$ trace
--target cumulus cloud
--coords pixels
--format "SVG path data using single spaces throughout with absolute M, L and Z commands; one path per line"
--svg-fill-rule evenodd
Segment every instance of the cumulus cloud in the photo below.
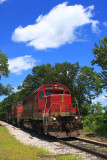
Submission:
M 103 94 L 93 100 L 92 102 L 96 104 L 97 102 L 101 102 L 102 104 L 107 105 L 107 93 Z
M 1 4 L 7 0 L 0 0 L 0 4 Z
M 95 32 L 98 30 L 97 24 L 100 23 L 96 20 L 93 20 L 92 18 L 93 16 L 92 11 L 94 10 L 94 6 L 93 5 L 86 8 L 85 8 L 81 5 L 68 6 L 67 3 L 67 2 L 60 4 L 52 9 L 49 13 L 43 16 L 44 15 L 40 15 L 36 20 L 35 24 L 29 25 L 25 27 L 20 26 L 14 30 L 13 34 L 12 35 L 12 40 L 16 42 L 26 42 L 28 46 L 33 46 L 35 49 L 42 50 L 49 48 L 58 48 L 58 47 L 67 43 L 71 43 L 78 40 L 78 36 L 76 34 L 76 29 L 77 29 L 82 26 L 90 24 L 92 27 L 92 31 Z
M 25 56 L 13 58 L 14 59 L 9 59 L 8 61 L 9 65 L 9 69 L 11 73 L 16 73 L 14 74 L 18 75 L 22 74 L 22 71 L 26 71 L 26 70 L 30 69 L 36 65 L 34 64 L 39 62 L 39 60 L 37 60 L 33 59 L 31 55 L 25 55 Z

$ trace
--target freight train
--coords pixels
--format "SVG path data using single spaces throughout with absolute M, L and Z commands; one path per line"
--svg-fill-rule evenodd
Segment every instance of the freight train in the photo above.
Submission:
M 17 102 L 17 104 L 10 109 L 6 114 L 6 118 L 4 118 L 4 119 L 9 121 L 20 126 L 24 126 L 39 132 L 39 133 L 43 133 L 60 138 L 69 137 L 75 137 L 79 136 L 82 130 L 82 124 L 78 106 L 76 102 L 74 104 L 74 100 L 71 96 L 70 90 L 64 85 L 54 83 L 56 84 L 47 84 L 43 85 L 35 91 L 21 101 Z

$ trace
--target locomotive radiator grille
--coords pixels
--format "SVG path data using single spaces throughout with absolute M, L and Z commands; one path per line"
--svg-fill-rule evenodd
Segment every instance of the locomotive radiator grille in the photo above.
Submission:
M 70 103 L 69 105 L 58 103 L 55 103 L 51 104 L 49 111 L 50 112 L 70 112 L 71 108 L 71 107 Z

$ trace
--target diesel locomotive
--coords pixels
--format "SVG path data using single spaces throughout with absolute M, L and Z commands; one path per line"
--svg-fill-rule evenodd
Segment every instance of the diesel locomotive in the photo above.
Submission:
M 74 104 L 74 100 L 71 96 L 70 90 L 64 85 L 54 83 L 56 84 L 47 84 L 43 85 L 24 99 L 16 104 L 16 106 L 12 107 L 8 114 L 11 116 L 7 116 L 9 121 L 16 124 L 32 129 L 39 132 L 39 133 L 43 133 L 60 138 L 69 137 L 76 137 L 80 135 L 82 130 L 82 124 L 78 106 L 76 102 L 76 100 Z

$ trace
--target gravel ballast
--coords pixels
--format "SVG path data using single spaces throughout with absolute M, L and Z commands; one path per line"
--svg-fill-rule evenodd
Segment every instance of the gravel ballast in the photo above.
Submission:
M 101 158 L 96 157 L 76 149 L 72 148 L 68 146 L 63 145 L 58 142 L 52 142 L 52 141 L 50 142 L 44 138 L 36 135 L 37 134 L 32 133 L 28 131 L 23 130 L 20 128 L 14 126 L 5 122 L 1 121 L 0 120 L 0 124 L 4 126 L 8 129 L 9 133 L 22 143 L 26 145 L 30 145 L 35 146 L 40 148 L 44 148 L 44 149 L 49 151 L 50 152 L 54 155 L 61 154 L 75 154 L 81 156 L 85 160 L 94 160 L 98 159 L 100 160 Z

